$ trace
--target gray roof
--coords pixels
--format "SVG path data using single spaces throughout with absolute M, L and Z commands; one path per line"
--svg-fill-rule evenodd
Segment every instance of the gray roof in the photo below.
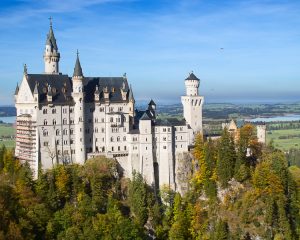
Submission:
M 19 89 L 18 82 L 15 90 L 15 95 L 17 95 L 19 91 Z
M 133 94 L 132 88 L 130 84 L 129 94 L 129 98 L 128 96 L 129 100 L 129 101 L 133 101 L 134 103 L 135 100 Z
M 50 25 L 49 33 L 47 35 L 46 45 L 50 45 L 53 49 L 58 50 L 58 49 L 56 41 L 52 27 L 52 25 Z
M 187 78 L 184 80 L 200 80 L 199 77 L 198 79 L 192 71 Z
M 80 62 L 78 53 L 77 51 L 77 56 L 75 65 L 74 69 L 73 76 L 83 76 L 82 68 Z
M 29 85 L 32 93 L 38 93 L 40 103 L 47 103 L 47 97 L 49 84 L 51 87 L 51 93 L 53 97 L 52 103 L 63 104 L 67 102 L 73 102 L 71 94 L 72 92 L 72 79 L 68 75 L 56 74 L 27 74 L 27 80 Z M 95 94 L 99 94 L 99 98 L 100 102 L 105 102 L 103 91 L 103 89 L 107 87 L 109 94 L 109 101 L 122 103 L 123 102 L 127 102 L 128 100 L 123 100 L 121 90 L 124 86 L 127 93 L 127 99 L 129 99 L 130 93 L 128 83 L 126 78 L 120 77 L 85 77 L 83 81 L 84 81 L 85 102 L 94 102 Z M 96 92 L 96 86 L 98 86 L 98 92 Z
M 151 119 L 147 113 L 146 110 L 140 119 L 141 120 L 151 120 Z
M 151 99 L 151 100 L 148 105 L 155 105 L 156 106 L 155 102 Z
M 85 85 L 84 90 L 86 94 L 85 97 L 85 101 L 88 102 L 93 102 L 94 100 L 95 93 L 96 87 L 98 84 L 99 93 L 100 97 L 99 98 L 100 102 L 105 102 L 103 91 L 104 88 L 108 88 L 107 89 L 109 93 L 109 101 L 112 102 L 127 102 L 127 100 L 123 100 L 121 90 L 124 86 L 127 93 L 127 98 L 129 99 L 130 90 L 129 92 L 128 90 L 129 88 L 128 83 L 126 78 L 120 77 L 86 77 L 84 78 L 85 82 Z
M 39 102 L 42 103 L 47 103 L 48 86 L 50 85 L 51 87 L 53 99 L 52 102 L 55 103 L 62 104 L 72 100 L 71 94 L 72 88 L 72 84 L 71 79 L 67 76 L 69 75 L 47 74 L 28 74 L 27 77 L 27 81 L 31 90 L 32 93 L 38 93 L 39 95 Z
M 163 120 L 161 119 L 156 120 L 155 125 L 160 126 L 184 126 L 186 125 L 186 121 L 183 119 L 184 120 L 179 120 L 176 118 L 168 118 Z

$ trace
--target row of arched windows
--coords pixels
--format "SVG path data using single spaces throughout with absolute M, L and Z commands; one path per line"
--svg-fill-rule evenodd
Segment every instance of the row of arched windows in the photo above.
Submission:
M 121 137 L 119 135 L 116 139 L 117 142 L 121 141 Z M 111 142 L 114 142 L 114 137 L 111 137 L 110 141 L 111 139 Z M 123 139 L 123 141 L 126 141 L 126 136 L 124 136 Z

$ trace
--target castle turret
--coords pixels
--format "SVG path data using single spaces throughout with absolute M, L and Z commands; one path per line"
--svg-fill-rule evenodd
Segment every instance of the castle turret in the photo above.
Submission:
M 77 57 L 76 61 L 73 75 L 72 79 L 73 83 L 73 89 L 72 96 L 75 103 L 74 112 L 75 134 L 75 163 L 82 164 L 85 162 L 86 158 L 85 135 L 85 127 L 84 122 L 85 118 L 84 109 L 84 99 L 85 95 L 84 90 L 84 78 L 79 58 L 78 51 L 77 52 Z
M 193 130 L 194 134 L 199 132 L 202 133 L 202 107 L 204 99 L 204 97 L 203 96 L 199 96 L 199 89 L 200 79 L 196 77 L 194 73 L 192 71 L 187 78 L 185 80 L 186 92 L 186 96 L 182 96 L 181 99 L 183 106 L 184 113 L 184 117 L 186 121 L 190 126 Z
M 50 17 L 50 27 L 49 32 L 47 35 L 44 54 L 45 72 L 47 74 L 58 74 L 59 72 L 59 67 L 60 53 L 59 53 L 56 41 L 52 27 L 52 20 Z

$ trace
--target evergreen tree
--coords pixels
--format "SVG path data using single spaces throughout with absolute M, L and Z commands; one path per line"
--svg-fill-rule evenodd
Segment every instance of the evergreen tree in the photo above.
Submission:
M 218 179 L 222 188 L 227 187 L 228 183 L 229 180 L 233 177 L 236 158 L 235 148 L 234 143 L 234 141 L 232 137 L 226 128 L 225 128 L 222 134 L 218 147 L 217 171 Z

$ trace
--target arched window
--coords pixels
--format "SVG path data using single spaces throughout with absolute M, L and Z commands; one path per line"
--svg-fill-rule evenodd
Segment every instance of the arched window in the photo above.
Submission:
M 117 139 L 118 143 L 120 141 L 120 137 L 118 135 Z
M 53 125 L 56 125 L 56 121 L 57 120 L 53 119 Z
M 112 136 L 111 138 L 111 142 L 115 141 L 114 140 Z
M 63 122 L 64 125 L 67 124 L 67 119 L 65 118 L 64 117 Z
M 68 134 L 68 130 L 66 129 L 63 130 L 63 135 L 67 135 Z
M 52 114 L 55 114 L 56 113 L 56 109 L 54 109 L 56 108 L 52 109 Z
M 95 128 L 95 133 L 98 133 L 98 128 Z
M 47 114 L 47 109 L 43 109 L 43 114 Z
M 123 141 L 126 141 L 126 136 L 124 136 L 123 139 Z
M 45 119 L 44 121 L 44 125 L 47 125 L 47 120 Z
M 60 134 L 60 132 L 58 128 L 56 131 L 56 136 L 59 136 Z
M 43 131 L 43 136 L 48 136 L 48 131 L 46 130 Z

